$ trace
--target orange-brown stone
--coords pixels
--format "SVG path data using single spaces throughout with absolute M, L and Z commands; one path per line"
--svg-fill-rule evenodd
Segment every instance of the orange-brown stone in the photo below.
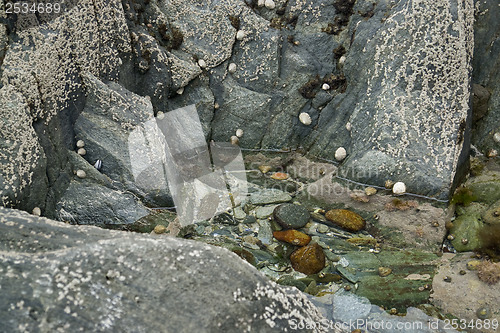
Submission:
M 296 230 L 290 229 L 292 230 L 276 231 L 273 232 L 273 236 L 278 240 L 286 242 L 295 245 L 300 246 L 304 246 L 308 244 L 310 242 L 311 238 L 310 236 L 306 234 Z
M 281 172 L 276 172 L 271 176 L 272 179 L 281 180 L 285 180 L 289 178 L 288 174 Z
M 361 230 L 366 227 L 366 223 L 362 217 L 356 213 L 345 209 L 333 209 L 328 211 L 325 215 L 326 219 L 334 223 L 340 227 L 347 230 L 352 232 L 356 232 Z
M 314 243 L 309 245 L 302 247 L 294 251 L 290 256 L 290 260 L 293 268 L 298 271 L 307 275 L 315 274 L 319 272 L 324 268 L 325 264 L 325 256 L 323 250 L 317 243 Z

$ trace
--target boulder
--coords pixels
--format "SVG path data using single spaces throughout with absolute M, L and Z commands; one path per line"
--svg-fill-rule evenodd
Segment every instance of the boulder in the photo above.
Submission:
M 177 239 L 162 235 L 155 236 L 102 229 L 90 226 L 72 226 L 59 222 L 32 216 L 20 211 L 0 207 L 0 269 L 1 275 L 0 320 L 4 331 L 17 331 L 20 327 L 28 331 L 118 331 L 125 332 L 148 331 L 164 332 L 221 331 L 230 332 L 243 331 L 274 332 L 289 329 L 293 322 L 297 324 L 306 320 L 317 322 L 323 319 L 314 305 L 298 290 L 281 287 L 269 281 L 249 264 L 227 250 L 192 241 Z M 327 332 L 321 328 L 301 331 Z

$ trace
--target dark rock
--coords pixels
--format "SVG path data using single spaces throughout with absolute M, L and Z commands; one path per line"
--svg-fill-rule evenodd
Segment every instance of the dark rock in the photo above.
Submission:
M 244 327 L 260 332 L 272 332 L 289 329 L 290 320 L 318 322 L 323 319 L 316 308 L 299 292 L 293 289 L 284 289 L 269 281 L 249 264 L 227 250 L 196 242 L 165 237 L 106 230 L 87 226 L 72 226 L 42 218 L 37 218 L 22 212 L 0 207 L 0 249 L 3 257 L 0 262 L 2 293 L 0 301 L 0 320 L 4 331 L 13 332 L 22 327 L 29 331 L 176 331 L 185 332 L 194 330 L 235 332 Z
M 317 243 L 313 243 L 313 244 L 302 247 L 294 251 L 290 256 L 290 260 L 293 268 L 298 271 L 307 275 L 316 274 L 324 268 L 325 264 L 325 256 L 323 250 Z
M 309 221 L 310 215 L 307 209 L 303 206 L 295 204 L 287 203 L 276 207 L 273 213 L 274 218 L 283 228 L 288 229 L 298 229 L 304 227 L 307 223 Z

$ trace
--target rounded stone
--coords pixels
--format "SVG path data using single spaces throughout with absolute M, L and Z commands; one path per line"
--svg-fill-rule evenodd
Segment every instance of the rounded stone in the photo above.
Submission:
M 317 243 L 314 243 L 309 245 L 302 247 L 296 250 L 290 255 L 290 259 L 292 266 L 296 271 L 309 275 L 315 274 L 319 272 L 324 268 L 325 264 L 325 256 L 323 250 Z
M 166 227 L 163 225 L 156 225 L 153 231 L 154 231 L 155 234 L 162 234 L 166 232 Z
M 352 232 L 356 232 L 361 230 L 366 227 L 366 223 L 362 217 L 358 214 L 348 210 L 344 209 L 333 209 L 328 211 L 325 215 L 326 219 L 334 223 L 338 226 L 344 229 Z
M 330 85 L 326 83 L 325 82 L 322 86 L 322 89 L 326 91 L 330 89 Z
M 243 136 L 244 132 L 242 129 L 237 129 L 235 134 L 236 134 L 237 137 L 240 138 Z
M 299 120 L 302 124 L 306 125 L 306 126 L 311 124 L 312 122 L 312 120 L 309 114 L 305 112 L 303 112 L 299 114 Z
M 234 145 L 238 145 L 239 143 L 239 139 L 238 137 L 234 135 L 235 136 L 231 136 L 230 141 L 230 143 Z
M 369 187 L 365 188 L 365 194 L 369 196 L 371 196 L 377 193 L 377 190 L 373 187 Z
M 281 172 L 275 172 L 271 177 L 272 179 L 279 180 L 285 180 L 289 178 L 289 175 L 285 173 Z
M 76 176 L 79 178 L 84 178 L 86 177 L 86 173 L 85 171 L 80 169 L 81 170 L 77 170 L 76 172 Z
M 39 216 L 41 216 L 41 209 L 38 207 L 34 207 L 32 211 L 32 215 Z
M 340 147 L 336 150 L 335 155 L 335 159 L 338 161 L 340 161 L 344 160 L 347 155 L 345 148 L 341 147 Z
M 347 123 L 346 123 L 345 127 L 347 131 L 351 131 L 352 127 L 351 123 L 349 122 Z
M 265 0 L 265 7 L 269 9 L 274 9 L 275 7 L 275 2 L 272 0 Z
M 198 63 L 199 67 L 202 68 L 206 68 L 207 66 L 206 62 L 204 61 L 206 60 L 200 59 L 199 58 Z
M 77 147 L 79 148 L 83 148 L 84 146 L 85 145 L 83 140 L 78 140 L 76 144 Z
M 490 307 L 480 307 L 476 312 L 477 317 L 482 320 L 487 319 L 491 317 L 491 310 L 488 308 Z
M 393 185 L 392 190 L 394 194 L 402 194 L 406 193 L 406 185 L 402 182 L 397 182 Z
M 285 203 L 276 207 L 273 212 L 273 216 L 275 220 L 279 224 L 285 229 L 296 229 L 304 227 L 308 222 L 310 218 L 310 215 L 308 211 L 304 206 L 289 203 Z
M 77 151 L 78 154 L 82 156 L 86 154 L 86 152 L 85 148 L 79 148 Z
M 230 63 L 228 67 L 228 72 L 232 74 L 236 72 L 237 66 L 235 63 Z
M 246 34 L 243 30 L 238 30 L 236 35 L 236 39 L 241 41 L 242 40 L 245 38 Z
M 311 238 L 310 236 L 297 230 L 291 229 L 292 230 L 274 231 L 273 234 L 274 238 L 275 238 L 280 241 L 282 241 L 298 246 L 304 246 L 308 244 L 310 242 Z

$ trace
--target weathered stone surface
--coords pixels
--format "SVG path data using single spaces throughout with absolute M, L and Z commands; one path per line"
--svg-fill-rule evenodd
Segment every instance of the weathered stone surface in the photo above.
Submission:
M 285 229 L 298 229 L 304 227 L 307 223 L 309 221 L 310 215 L 308 211 L 304 206 L 288 203 L 277 206 L 274 210 L 273 216 L 276 221 Z
M 2 287 L 0 302 L 0 320 L 4 331 L 16 331 L 21 327 L 29 331 L 172 331 L 240 331 L 244 329 L 261 332 L 273 332 L 290 328 L 290 319 L 318 322 L 323 318 L 315 307 L 297 289 L 285 289 L 269 281 L 251 266 L 227 250 L 195 242 L 166 237 L 161 235 L 155 237 L 83 226 L 72 226 L 0 207 L 0 279 Z M 320 329 L 307 331 L 326 332 Z

